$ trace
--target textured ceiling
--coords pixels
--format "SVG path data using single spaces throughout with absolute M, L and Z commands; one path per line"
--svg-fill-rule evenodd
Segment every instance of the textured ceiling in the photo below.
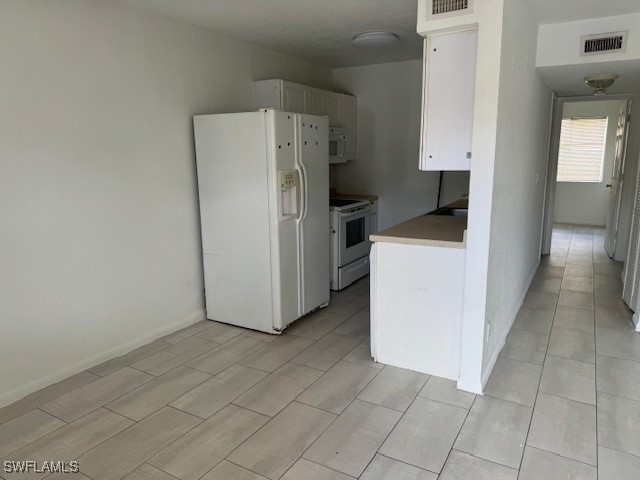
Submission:
M 565 22 L 620 15 L 640 12 L 640 0 L 530 0 L 532 5 L 541 24 Z
M 334 68 L 417 59 L 422 58 L 422 40 L 416 33 L 417 0 L 116 0 L 122 3 L 217 32 L 224 35 L 302 58 Z M 626 14 L 640 11 L 640 0 L 524 0 L 530 3 L 540 23 L 555 23 Z M 388 30 L 397 34 L 401 41 L 398 46 L 386 49 L 359 49 L 352 46 L 351 40 L 357 33 L 374 30 Z
M 401 61 L 422 58 L 422 41 L 416 32 L 417 0 L 179 0 L 118 0 L 122 3 L 212 30 L 224 35 L 302 58 L 331 67 L 339 67 Z M 354 35 L 361 32 L 376 30 L 393 31 L 402 40 L 398 46 L 386 49 L 360 49 L 352 46 L 351 42 Z

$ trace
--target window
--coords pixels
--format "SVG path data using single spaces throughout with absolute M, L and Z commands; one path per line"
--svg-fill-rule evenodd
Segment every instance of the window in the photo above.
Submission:
M 604 154 L 608 119 L 604 117 L 596 118 L 566 118 L 562 120 L 558 163 L 557 182 L 602 182 L 603 178 Z

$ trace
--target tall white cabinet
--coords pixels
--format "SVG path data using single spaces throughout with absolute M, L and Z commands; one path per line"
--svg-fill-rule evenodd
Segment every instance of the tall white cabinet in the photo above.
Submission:
M 434 34 L 425 37 L 424 44 L 423 95 L 420 156 L 420 169 L 428 171 L 462 171 L 471 169 L 473 123 L 475 92 L 475 81 L 477 50 L 477 29 Z
M 353 160 L 357 158 L 357 98 L 351 95 L 320 89 L 278 79 L 268 79 L 254 82 L 256 108 L 270 108 L 298 113 L 304 113 L 329 117 L 329 125 L 333 127 L 339 126 L 347 128 L 347 142 L 344 160 Z

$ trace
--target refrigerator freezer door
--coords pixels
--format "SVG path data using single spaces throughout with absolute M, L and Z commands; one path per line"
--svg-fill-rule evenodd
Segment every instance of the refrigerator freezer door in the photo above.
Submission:
M 301 176 L 302 205 L 298 225 L 300 272 L 302 286 L 299 317 L 329 302 L 330 290 L 330 234 L 329 201 L 328 130 L 328 118 L 309 115 L 299 115 L 297 123 L 300 141 L 298 150 L 297 163 Z
M 273 328 L 280 331 L 299 317 L 299 306 L 301 294 L 301 285 L 298 252 L 298 231 L 297 224 L 303 207 L 304 187 L 296 160 L 297 139 L 296 134 L 296 114 L 273 110 L 263 112 L 266 116 L 267 162 L 269 185 L 269 201 L 271 240 L 271 257 L 273 312 Z
M 273 333 L 271 252 L 267 174 L 267 149 L 265 137 L 265 113 L 253 112 L 221 115 L 194 116 L 194 126 L 200 206 L 207 318 L 257 330 Z

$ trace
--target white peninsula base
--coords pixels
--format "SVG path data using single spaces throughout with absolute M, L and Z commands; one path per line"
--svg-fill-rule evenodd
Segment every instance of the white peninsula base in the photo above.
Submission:
M 381 240 L 372 236 L 373 244 L 370 256 L 371 272 L 371 348 L 374 359 L 379 362 L 428 374 L 455 380 L 459 378 L 460 366 L 465 256 L 465 242 L 461 241 L 454 246 L 435 246 Z

